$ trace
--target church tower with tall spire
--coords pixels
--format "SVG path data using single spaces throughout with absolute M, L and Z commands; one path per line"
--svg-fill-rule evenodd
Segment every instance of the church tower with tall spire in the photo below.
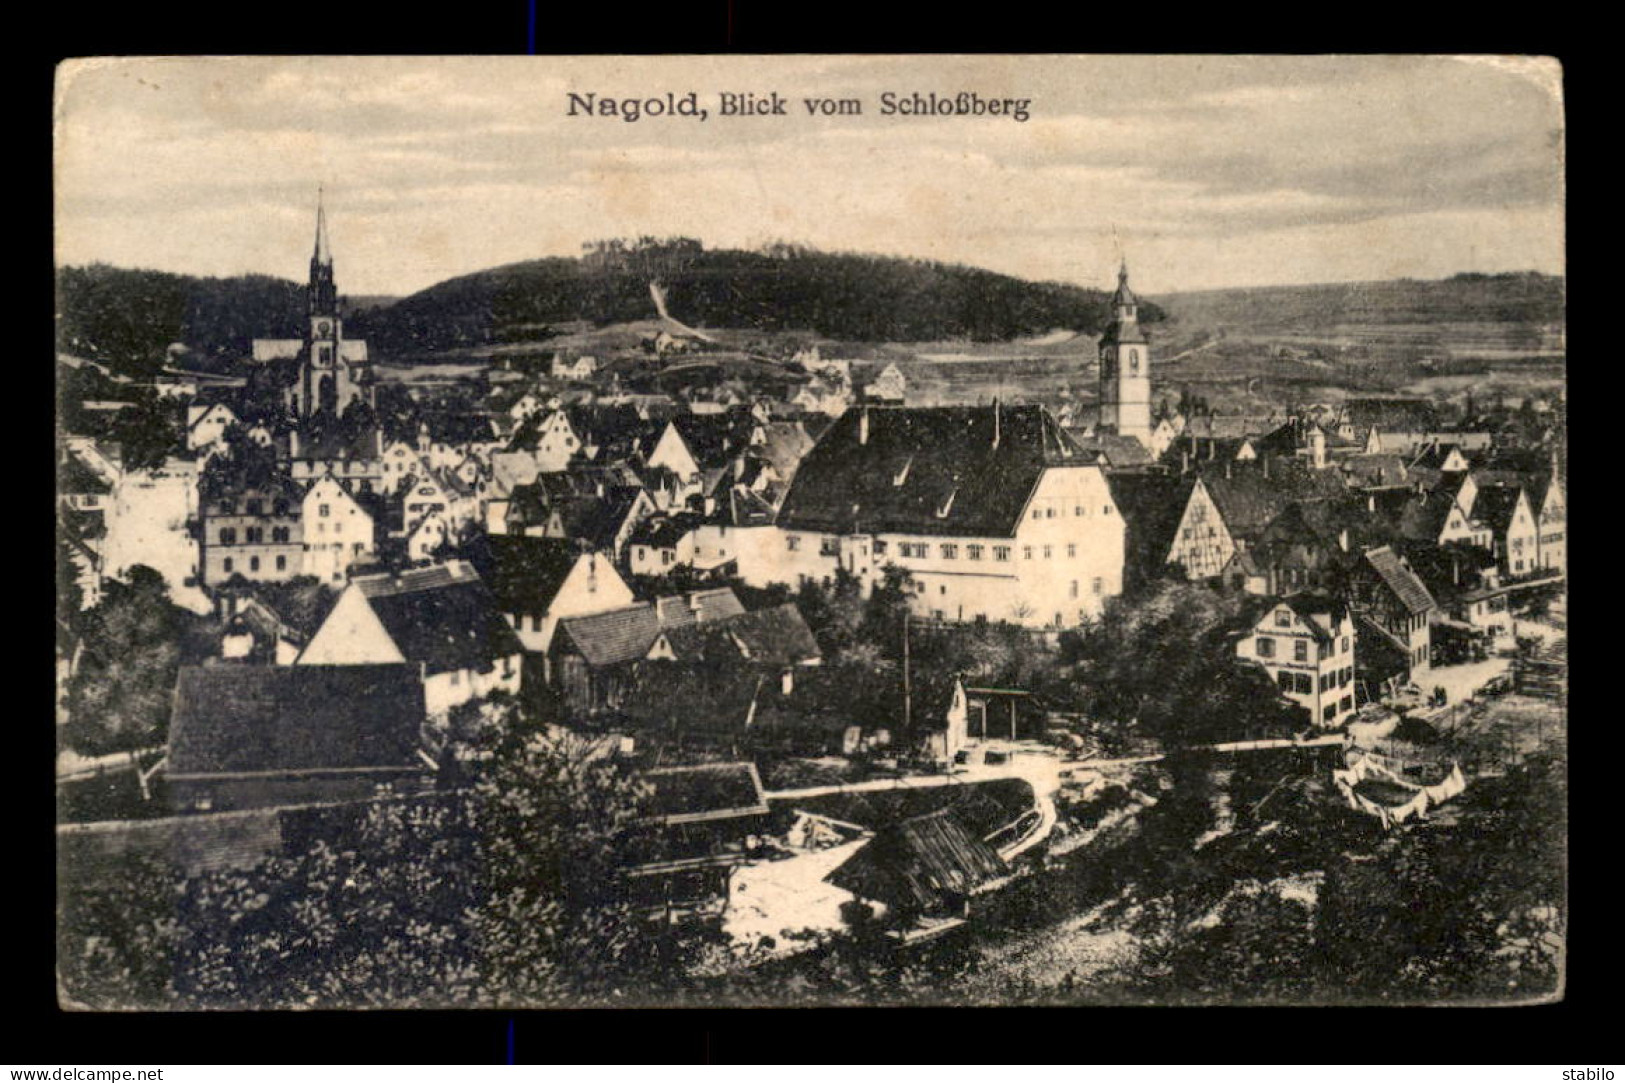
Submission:
M 1150 345 L 1145 333 L 1138 323 L 1138 301 L 1128 285 L 1128 272 L 1125 259 L 1120 269 L 1117 289 L 1111 300 L 1112 318 L 1099 343 L 1099 427 L 1101 431 L 1134 437 L 1149 448 L 1151 433 Z
M 302 421 L 318 413 L 335 418 L 354 402 L 373 403 L 372 381 L 365 341 L 344 339 L 341 315 L 322 195 L 319 189 L 314 247 L 310 265 L 307 305 L 308 320 L 298 379 L 292 398 L 296 416 Z

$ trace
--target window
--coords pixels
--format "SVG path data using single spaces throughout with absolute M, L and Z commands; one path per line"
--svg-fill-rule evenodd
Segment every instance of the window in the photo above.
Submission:
M 1286 628 L 1290 627 L 1292 623 L 1292 619 L 1290 611 L 1285 609 L 1280 609 L 1275 612 L 1274 617 L 1274 623 L 1277 628 Z
M 249 527 L 245 529 L 245 540 L 249 543 L 263 543 L 263 529 L 258 527 Z
M 1350 649 L 1350 636 L 1345 636 L 1342 638 L 1341 653 L 1348 653 Z
M 1033 546 L 1023 546 L 1023 560 L 1029 560 L 1033 559 Z
M 1047 560 L 1052 558 L 1052 546 L 1047 544 L 1042 547 L 1042 552 L 1043 558 Z
M 1077 554 L 1076 550 L 1077 548 L 1075 543 L 1069 543 L 1066 547 L 1066 556 L 1069 558 L 1075 558 Z
M 993 551 L 995 561 L 1006 562 L 1010 560 L 1011 549 L 1007 546 L 994 546 Z
M 235 511 L 235 501 L 227 499 L 219 501 L 219 510 L 221 514 L 233 514 Z
M 334 533 L 338 534 L 342 533 L 343 523 L 339 522 L 334 524 Z
M 670 565 L 674 560 L 675 554 L 670 550 L 662 550 L 662 563 L 665 565 Z
M 258 516 L 262 514 L 262 502 L 257 499 L 251 499 L 246 502 L 246 514 Z
M 1310 676 L 1307 673 L 1297 672 L 1294 675 L 1296 691 L 1301 694 L 1310 694 L 1313 690 L 1313 683 Z
M 320 517 L 325 518 L 330 517 L 330 505 L 326 504 L 321 504 L 318 509 Z
M 958 547 L 956 544 L 948 543 L 943 543 L 940 547 L 941 558 L 945 560 L 952 560 L 957 559 Z
M 1046 509 L 1045 516 L 1047 518 L 1055 518 L 1055 509 L 1051 507 Z M 1059 623 L 1059 618 L 1056 622 Z
M 1352 695 L 1343 697 L 1339 704 L 1339 710 L 1343 712 L 1351 711 L 1353 704 Z
M 1112 512 L 1112 508 L 1109 504 L 1103 507 L 1103 515 L 1109 516 Z
M 276 568 L 280 571 L 285 571 L 287 566 L 286 557 L 280 555 L 276 557 Z
M 874 548 L 874 552 L 876 556 L 884 556 L 887 552 L 887 542 L 883 540 L 877 539 L 873 542 Z
M 979 561 L 983 559 L 984 546 L 976 544 L 971 544 L 966 546 L 967 554 L 967 559 L 974 561 Z
M 793 552 L 800 550 L 800 537 L 793 535 L 788 535 L 786 539 L 787 550 Z
M 831 556 L 838 555 L 839 551 L 839 540 L 834 537 L 823 537 L 820 542 L 820 554 L 826 556 Z
M 461 682 L 461 671 L 451 671 L 449 683 L 454 687 L 460 686 Z
M 1295 684 L 1292 672 L 1283 670 L 1277 674 L 1278 684 L 1282 693 L 1289 694 L 1293 693 L 1295 689 Z
M 256 572 L 260 570 L 260 559 L 258 556 L 250 557 L 250 570 Z
M 1337 712 L 1336 704 L 1331 704 L 1326 707 L 1323 712 L 1323 721 L 1330 722 L 1334 720 Z
M 1275 642 L 1272 638 L 1266 637 L 1258 637 L 1256 641 L 1256 654 L 1261 658 L 1272 658 L 1275 654 Z
M 1070 582 L 1070 597 L 1075 599 L 1075 598 L 1079 597 L 1079 582 L 1075 580 Z
M 1298 662 L 1308 662 L 1308 641 L 1301 639 L 1294 641 L 1294 660 Z
M 1330 656 L 1333 644 L 1324 642 L 1317 643 L 1317 659 L 1323 660 Z
M 1095 577 L 1092 581 L 1092 591 L 1094 595 L 1099 596 L 1103 594 L 1103 577 Z
M 223 571 L 226 573 L 230 573 L 233 571 L 234 565 L 233 559 L 228 557 L 223 560 Z
M 1042 518 L 1042 509 L 1035 507 L 1033 510 L 1032 518 L 1035 520 Z
M 1083 505 L 1076 505 L 1075 508 L 1075 515 L 1080 517 L 1085 514 Z
M 364 550 L 364 544 L 359 542 L 353 544 L 352 550 L 353 554 L 360 555 Z
M 236 544 L 236 532 L 234 528 L 222 528 L 220 531 L 220 543 L 224 545 Z

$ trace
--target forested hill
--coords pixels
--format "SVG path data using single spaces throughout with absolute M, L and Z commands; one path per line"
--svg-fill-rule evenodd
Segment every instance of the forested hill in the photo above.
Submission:
M 305 308 L 305 287 L 274 277 L 201 278 L 147 270 L 128 270 L 97 264 L 86 267 L 65 267 L 57 272 L 57 342 L 59 351 L 100 361 L 132 376 L 149 376 L 163 364 L 169 345 L 183 342 L 195 352 L 187 362 L 190 367 L 224 371 L 231 360 L 248 356 L 252 339 L 259 337 L 291 337 L 300 334 Z
M 672 316 L 697 327 L 807 332 L 850 341 L 1006 340 L 1064 328 L 1096 333 L 1107 319 L 1107 294 L 1068 285 L 1030 282 L 980 269 L 900 258 L 824 253 L 780 243 L 758 251 L 704 250 L 696 240 L 599 241 L 578 258 L 549 258 L 519 263 L 454 278 L 392 303 L 346 301 L 348 335 L 368 338 L 378 359 L 412 359 L 450 348 L 542 339 L 557 324 L 584 320 L 596 324 L 648 319 L 656 314 L 648 284 L 660 281 Z M 200 367 L 247 356 L 252 338 L 299 335 L 304 309 L 303 286 L 263 276 L 214 279 L 97 266 L 64 268 L 57 274 L 59 348 L 140 375 L 156 370 L 171 342 L 186 343 Z M 1154 305 L 1143 305 L 1140 318 L 1153 322 L 1163 315 Z
M 1564 278 L 1531 272 L 1497 274 L 1466 273 L 1439 280 L 1404 279 L 1350 283 L 1245 288 L 1163 295 L 1160 301 L 1170 317 L 1191 326 L 1262 330 L 1303 329 L 1341 324 L 1496 323 L 1560 324 L 1565 320 Z
M 669 313 L 692 326 L 767 331 L 807 331 L 837 339 L 883 342 L 959 339 L 998 341 L 1064 328 L 1097 332 L 1106 320 L 1106 294 L 1067 285 L 1030 282 L 971 267 L 900 258 L 828 253 L 778 244 L 758 251 L 705 250 L 694 240 L 632 242 L 600 242 L 578 259 L 557 258 L 523 262 L 449 280 L 372 314 L 366 330 L 381 351 L 396 356 L 446 348 L 531 338 L 550 324 L 582 320 L 603 323 L 646 319 L 654 315 L 648 284 L 657 279 L 665 289 Z M 1159 320 L 1162 312 L 1148 305 L 1141 318 Z

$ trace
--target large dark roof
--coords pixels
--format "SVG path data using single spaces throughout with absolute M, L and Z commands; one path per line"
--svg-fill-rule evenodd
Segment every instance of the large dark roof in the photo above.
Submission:
M 1107 476 L 1113 499 L 1126 525 L 1125 545 L 1127 561 L 1148 573 L 1166 560 L 1194 484 L 1194 478 L 1154 474 L 1131 474 L 1114 473 Z
M 1029 499 L 1045 469 L 1054 466 L 1092 466 L 1092 462 L 1043 407 L 1026 405 L 1009 407 L 855 408 L 847 411 L 804 458 L 779 512 L 780 527 L 840 533 L 875 531 L 954 536 L 1013 536 Z M 866 423 L 867 441 L 860 439 Z
M 94 470 L 87 465 L 77 456 L 71 453 L 66 453 L 59 462 L 57 488 L 59 494 L 106 494 L 111 492 L 111 486 Z
M 1510 527 L 1522 490 L 1520 486 L 1497 484 L 1479 488 L 1473 504 L 1472 513 L 1474 519 L 1484 522 L 1498 535 L 1504 534 Z
M 755 763 L 743 762 L 657 769 L 645 772 L 641 777 L 653 787 L 649 805 L 652 814 L 669 825 L 764 815 L 769 811 Z
M 423 687 L 413 665 L 284 666 L 183 667 L 178 674 L 169 739 L 170 775 L 420 766 L 416 753 L 425 709 Z
M 489 587 L 503 612 L 539 613 L 548 609 L 581 554 L 579 547 L 570 540 L 517 535 L 490 535 L 468 548 L 467 556 Z
M 1343 478 L 1334 470 L 1315 470 L 1295 460 L 1261 460 L 1254 462 L 1227 464 L 1204 464 L 1199 474 L 1232 536 L 1254 538 L 1292 502 L 1340 497 L 1347 491 Z
M 357 578 L 352 582 L 362 593 L 407 661 L 425 664 L 430 673 L 482 667 L 499 658 L 521 653 L 524 647 L 501 615 L 501 608 L 489 589 L 468 564 L 455 563 L 383 576 Z
M 749 448 L 751 436 L 758 423 L 748 408 L 739 407 L 713 414 L 681 414 L 672 418 L 670 423 L 674 426 L 701 469 L 720 467 Z
M 1008 866 L 988 844 L 966 829 L 949 808 L 906 820 L 882 828 L 870 842 L 824 879 L 861 897 L 916 910 L 932 910 L 951 901 L 945 896 L 968 896 L 984 885 L 1008 873 Z

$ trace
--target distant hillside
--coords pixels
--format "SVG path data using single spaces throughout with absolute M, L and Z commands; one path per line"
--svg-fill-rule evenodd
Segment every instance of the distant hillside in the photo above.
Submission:
M 807 331 L 829 338 L 877 343 L 957 340 L 1000 342 L 1066 328 L 1095 334 L 1108 317 L 1106 294 L 1058 283 L 1035 283 L 971 267 L 889 257 L 823 253 L 781 244 L 764 251 L 705 250 L 694 240 L 643 241 L 601 242 L 580 258 L 553 258 L 522 262 L 451 279 L 406 298 L 345 298 L 348 335 L 367 338 L 377 358 L 409 361 L 451 349 L 546 340 L 564 324 L 605 324 L 647 320 L 655 315 L 648 284 L 661 282 L 671 314 L 694 326 L 768 332 Z M 57 275 L 59 350 L 104 361 L 123 373 L 146 376 L 162 364 L 169 344 L 181 341 L 194 352 L 193 366 L 215 368 L 248 354 L 252 338 L 298 335 L 304 312 L 304 287 L 266 276 L 217 279 L 95 265 L 64 268 Z M 1156 322 L 1163 313 L 1147 303 L 1141 320 Z
M 304 286 L 268 276 L 205 278 L 145 270 L 130 270 L 98 265 L 61 268 L 56 275 L 58 351 L 105 362 L 118 373 L 147 377 L 163 365 L 170 343 L 184 343 L 195 352 L 188 365 L 220 371 L 232 359 L 248 356 L 252 338 L 299 335 L 305 309 Z
M 1251 288 L 1171 294 L 1159 299 L 1169 317 L 1183 325 L 1228 329 L 1236 332 L 1293 330 L 1340 325 L 1506 323 L 1561 324 L 1564 319 L 1564 279 L 1533 272 L 1488 275 L 1463 273 L 1444 280 L 1424 281 L 1405 279 L 1372 282 Z
M 1106 317 L 1106 294 L 1056 283 L 1034 283 L 974 268 L 898 258 L 824 253 L 784 245 L 760 252 L 702 249 L 697 241 L 602 242 L 581 259 L 557 258 L 524 262 L 451 279 L 354 321 L 358 333 L 365 332 L 382 356 L 409 357 L 451 348 L 538 339 L 553 325 L 583 320 L 599 324 L 647 319 L 654 313 L 648 283 L 657 279 L 664 286 L 670 313 L 693 326 L 771 331 L 806 330 L 826 337 L 878 342 L 960 339 L 991 342 L 1047 333 L 1058 327 L 1098 332 Z M 1161 318 L 1160 309 L 1147 305 L 1141 317 L 1151 322 Z

